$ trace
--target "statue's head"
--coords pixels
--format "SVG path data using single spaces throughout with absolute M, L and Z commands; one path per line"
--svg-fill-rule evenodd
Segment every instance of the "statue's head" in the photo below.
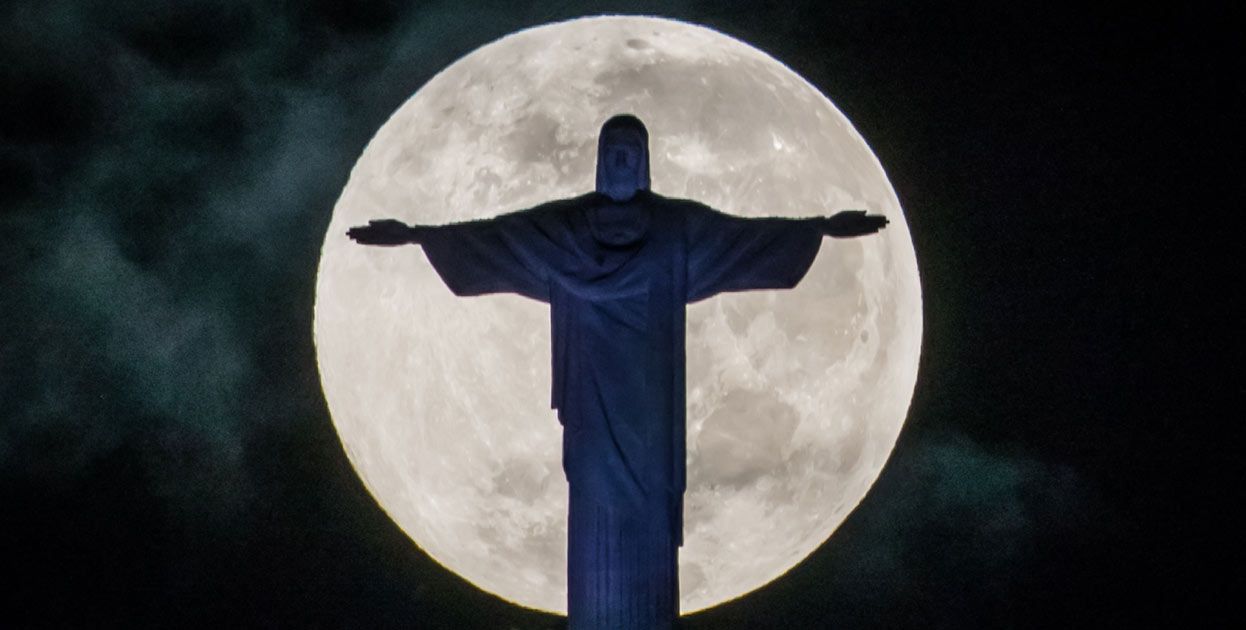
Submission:
M 629 114 L 619 114 L 603 123 L 599 137 L 596 178 L 596 190 L 620 201 L 629 199 L 640 189 L 648 190 L 650 186 L 647 130 L 639 119 Z

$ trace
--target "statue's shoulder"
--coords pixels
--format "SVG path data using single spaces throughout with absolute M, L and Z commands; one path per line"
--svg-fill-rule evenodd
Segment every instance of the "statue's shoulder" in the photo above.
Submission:
M 679 213 L 685 215 L 699 215 L 714 212 L 712 208 L 702 203 L 692 199 L 665 196 L 646 191 L 653 205 L 669 213 Z
M 596 191 L 591 191 L 580 195 L 547 201 L 527 209 L 514 212 L 502 216 L 519 216 L 540 221 L 564 221 L 589 209 L 605 204 L 613 203 L 607 195 Z M 712 208 L 700 202 L 690 199 L 666 196 L 647 190 L 643 190 L 636 193 L 652 208 L 668 215 L 675 214 L 698 215 L 715 212 Z
M 568 216 L 592 206 L 600 201 L 603 196 L 595 192 L 591 192 L 573 197 L 561 198 L 543 202 L 528 208 L 513 211 L 498 216 L 509 218 L 530 220 L 539 222 L 558 221 L 564 221 Z
M 601 203 L 608 198 L 603 194 L 593 191 L 576 196 L 552 200 L 536 207 L 549 212 L 567 212 L 581 209 Z

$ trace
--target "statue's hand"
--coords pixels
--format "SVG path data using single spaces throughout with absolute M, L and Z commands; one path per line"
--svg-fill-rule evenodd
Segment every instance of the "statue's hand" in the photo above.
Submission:
M 368 245 L 393 246 L 416 242 L 414 229 L 400 221 L 392 219 L 371 220 L 367 226 L 357 226 L 350 228 L 347 232 L 348 237 L 361 244 Z
M 826 235 L 839 238 L 859 236 L 877 232 L 889 223 L 886 216 L 867 214 L 865 210 L 847 210 L 838 213 L 824 220 L 823 228 Z

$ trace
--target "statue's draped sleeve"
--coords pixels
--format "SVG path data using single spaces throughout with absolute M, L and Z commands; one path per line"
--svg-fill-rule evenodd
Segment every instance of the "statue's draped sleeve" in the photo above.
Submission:
M 495 293 L 514 293 L 545 302 L 550 301 L 550 277 L 555 267 L 568 258 L 566 239 L 559 236 L 566 231 L 555 229 L 559 213 L 540 207 L 502 215 L 492 218 L 435 226 L 420 226 L 419 240 L 430 262 L 447 287 L 457 296 L 471 296 Z
M 687 302 L 692 303 L 723 292 L 763 289 L 788 289 L 794 287 L 806 274 L 817 254 L 823 237 L 819 219 L 783 218 L 748 218 L 729 215 L 696 203 L 686 214 L 685 234 L 687 257 Z

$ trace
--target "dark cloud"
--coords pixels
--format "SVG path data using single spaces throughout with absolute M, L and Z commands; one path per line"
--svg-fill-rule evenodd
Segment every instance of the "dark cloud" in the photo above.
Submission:
M 291 306 L 292 291 L 307 291 L 328 191 L 341 180 L 340 103 L 325 94 L 228 72 L 228 66 L 258 67 L 271 50 L 250 34 L 248 15 L 206 3 L 191 3 L 171 16 L 162 3 L 126 4 L 109 9 L 65 4 L 21 5 L 14 11 L 19 26 L 36 45 L 8 67 L 6 93 L 17 94 L 5 116 L 4 155 L 16 156 L 35 181 L 5 216 L 16 247 L 5 306 L 6 362 L 24 373 L 24 387 L 13 386 L 21 420 L 3 427 L 10 448 L 29 432 L 62 432 L 79 462 L 106 451 L 137 433 L 173 432 L 209 451 L 204 460 L 237 459 L 246 426 L 261 420 L 264 405 L 247 404 L 248 398 L 272 392 L 256 392 L 272 326 L 298 324 L 306 314 L 271 312 L 263 303 L 274 296 Z M 80 421 L 83 405 L 100 409 L 102 418 L 88 431 L 63 431 Z M 153 29 L 181 42 L 184 33 L 206 31 L 182 48 L 143 35 Z M 306 345 L 293 330 L 279 333 L 291 349 Z M 303 277 L 292 276 L 290 253 L 294 253 Z M 305 238 L 276 242 L 276 233 Z M 168 21 L 173 32 L 158 31 Z
M 1088 529 L 1093 512 L 1104 509 L 1092 495 L 1092 488 L 1070 466 L 994 452 L 962 436 L 924 443 L 892 461 L 890 489 L 904 494 L 863 513 L 863 526 L 871 531 L 871 541 L 877 543 L 855 558 L 850 572 L 866 582 L 902 584 L 906 590 L 920 591 L 924 589 L 957 590 L 959 585 L 947 583 L 947 577 L 973 580 L 982 575 L 1010 577 L 1008 567 L 1034 565 L 1042 541 Z M 939 553 L 932 554 L 922 546 L 939 544 Z M 932 587 L 933 575 L 940 575 L 943 583 Z M 999 585 L 1003 593 L 1011 589 Z M 943 566 L 928 566 L 932 561 Z

